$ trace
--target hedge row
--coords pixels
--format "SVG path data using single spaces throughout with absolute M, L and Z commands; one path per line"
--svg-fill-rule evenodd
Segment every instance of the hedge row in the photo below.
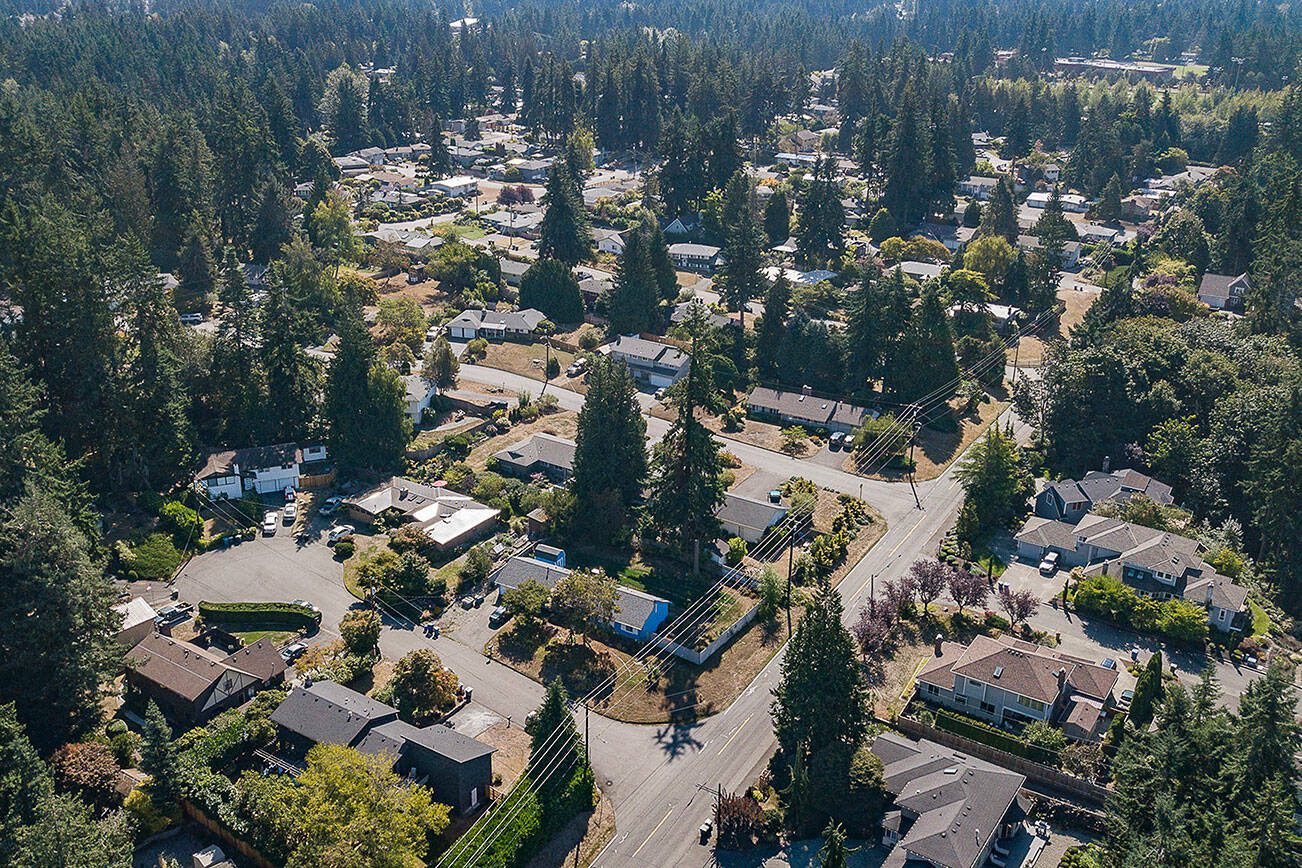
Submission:
M 940 709 L 935 711 L 937 728 L 950 732 L 1033 761 L 1056 767 L 1058 760 L 1054 753 L 1001 730 L 944 710 Z
M 311 630 L 320 625 L 321 613 L 306 606 L 277 602 L 244 602 L 224 603 L 201 601 L 198 605 L 199 614 L 207 622 L 216 622 L 229 627 L 253 629 Z

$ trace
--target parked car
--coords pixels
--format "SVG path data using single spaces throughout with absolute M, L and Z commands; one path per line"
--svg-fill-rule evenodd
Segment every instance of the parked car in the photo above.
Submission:
M 333 515 L 339 509 L 343 502 L 343 498 L 339 496 L 331 496 L 324 501 L 322 505 L 318 510 L 318 514 L 325 516 Z
M 1119 696 L 1119 704 L 1124 709 L 1128 709 L 1132 703 L 1135 695 L 1134 690 L 1126 689 L 1128 690 L 1123 690 Z
M 197 313 L 186 313 L 180 315 L 180 320 L 183 325 L 188 325 L 193 326 L 198 325 L 204 322 L 204 314 L 195 312 Z
M 298 516 L 297 502 L 290 502 L 285 507 L 283 511 L 283 519 L 286 526 L 292 525 Z
M 780 489 L 773 489 L 768 492 L 768 498 L 770 503 L 776 504 L 780 503 L 782 495 Z
M 284 488 L 284 497 L 286 503 L 291 503 L 295 501 L 296 497 L 296 490 L 291 486 Z
M 473 598 L 473 604 L 474 608 L 479 608 L 483 603 L 486 597 L 482 594 L 476 594 Z
M 296 599 L 290 602 L 292 605 L 301 606 L 309 609 L 314 612 L 320 611 L 318 606 L 315 604 L 303 599 Z
M 494 608 L 490 614 L 488 623 L 491 627 L 496 628 L 505 622 L 509 616 L 507 607 L 499 605 Z
M 327 544 L 332 545 L 344 539 L 351 537 L 355 532 L 355 526 L 344 524 L 332 527 L 327 533 Z
M 281 655 L 286 663 L 292 663 L 304 654 L 308 647 L 305 643 L 299 642 L 294 642 L 281 650 Z
M 846 445 L 847 438 L 844 432 L 837 431 L 830 434 L 829 443 L 831 449 L 836 450 L 841 448 Z
M 654 394 L 655 400 L 659 401 L 663 401 L 669 391 L 667 387 L 656 390 Z
M 263 536 L 270 536 L 275 534 L 279 525 L 280 513 L 274 510 L 266 512 L 262 524 L 261 529 Z
M 579 358 L 574 361 L 567 367 L 565 372 L 566 376 L 571 378 L 576 377 L 584 373 L 587 368 L 587 358 Z
M 699 839 L 701 844 L 708 844 L 713 830 L 713 820 L 707 819 L 699 828 Z
M 464 610 L 468 610 L 474 607 L 474 597 L 471 595 L 466 595 L 460 598 L 459 603 Z
M 1051 576 L 1058 570 L 1059 552 L 1048 552 L 1039 564 L 1039 571 L 1042 575 Z

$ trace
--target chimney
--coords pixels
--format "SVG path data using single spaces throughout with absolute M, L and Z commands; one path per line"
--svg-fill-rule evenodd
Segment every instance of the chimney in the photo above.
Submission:
M 1060 668 L 1056 674 L 1057 682 L 1059 693 L 1063 692 L 1065 688 L 1067 679 L 1067 674 L 1065 668 Z
M 1215 581 L 1208 583 L 1206 593 L 1206 604 L 1210 606 L 1212 603 L 1215 585 Z
M 802 385 L 801 390 L 802 396 L 812 396 L 812 390 L 809 385 Z
M 1110 456 L 1105 456 L 1103 460 L 1102 467 L 1102 471 L 1105 473 L 1110 472 Z
M 934 639 L 934 650 L 935 656 L 939 657 L 942 656 L 942 652 L 943 636 L 938 633 Z

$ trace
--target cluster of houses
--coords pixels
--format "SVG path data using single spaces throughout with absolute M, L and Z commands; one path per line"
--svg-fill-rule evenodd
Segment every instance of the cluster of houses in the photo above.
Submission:
M 1036 495 L 1034 514 L 1015 537 L 1019 557 L 1038 561 L 1053 551 L 1064 568 L 1081 567 L 1086 576 L 1104 574 L 1119 579 L 1136 592 L 1159 600 L 1182 599 L 1207 609 L 1209 627 L 1227 634 L 1242 629 L 1248 617 L 1247 589 L 1218 572 L 1201 557 L 1205 547 L 1194 539 L 1090 512 L 1097 504 L 1143 496 L 1159 504 L 1171 504 L 1171 487 L 1131 469 L 1091 472 L 1080 480 L 1064 480 L 1047 485 Z

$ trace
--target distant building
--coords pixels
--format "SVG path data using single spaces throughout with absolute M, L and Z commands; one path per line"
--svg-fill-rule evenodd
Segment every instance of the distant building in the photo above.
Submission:
M 669 616 L 669 601 L 641 591 L 618 584 L 616 594 L 615 614 L 608 626 L 617 634 L 641 641 L 649 640 Z M 490 580 L 504 592 L 517 588 L 526 581 L 534 581 L 552 590 L 559 582 L 570 574 L 571 570 L 557 564 L 555 556 L 546 561 L 535 557 L 512 556 L 490 576 Z M 559 562 L 565 563 L 562 551 Z
M 414 783 L 428 786 L 436 800 L 461 812 L 472 811 L 488 798 L 492 779 L 492 758 L 495 748 L 440 724 L 419 728 L 400 720 L 398 710 L 335 682 L 323 681 L 295 687 L 269 718 L 277 726 L 282 755 L 288 761 L 297 765 L 310 747 L 320 744 L 352 747 L 364 754 L 386 756 L 392 760 L 394 771 Z
M 641 386 L 656 389 L 671 386 L 686 375 L 690 365 L 690 355 L 671 345 L 644 339 L 634 335 L 620 335 L 615 341 L 600 348 L 599 352 L 626 363 L 635 382 Z
M 382 514 L 389 513 L 402 522 L 414 524 L 430 538 L 436 548 L 445 549 L 459 546 L 486 535 L 496 527 L 500 510 L 480 503 L 467 496 L 443 487 L 429 486 L 401 477 L 393 477 L 375 488 L 343 501 L 344 512 L 356 520 L 373 525 Z
M 959 182 L 959 193 L 981 201 L 988 200 L 999 183 L 999 179 L 993 177 L 973 175 Z
M 524 440 L 494 454 L 498 470 L 519 477 L 526 478 L 542 472 L 555 482 L 563 482 L 572 475 L 576 445 L 575 441 L 539 431 Z
M 1034 509 L 1036 515 L 1045 518 L 1073 522 L 1078 521 L 1091 511 L 1095 505 L 1104 501 L 1124 501 L 1135 495 L 1143 495 L 1161 505 L 1173 504 L 1172 490 L 1170 486 L 1132 469 L 1122 469 L 1114 471 L 1091 471 L 1080 480 L 1066 479 L 1049 483 L 1036 495 Z
M 917 678 L 916 694 L 920 699 L 990 721 L 997 726 L 1019 727 L 1039 721 L 1062 726 L 1068 737 L 1081 742 L 1100 742 L 1117 710 L 1112 695 L 1118 679 L 1118 671 L 1035 644 L 1007 637 L 995 639 L 978 635 L 970 645 L 938 641 L 933 657 L 928 658 Z
M 799 392 L 756 386 L 746 398 L 746 408 L 749 414 L 757 418 L 782 424 L 793 424 L 836 432 L 849 433 L 862 425 L 867 418 L 876 417 L 874 413 L 863 407 L 846 402 L 815 396 L 809 387 L 804 387 Z
M 414 425 L 419 425 L 423 418 L 425 410 L 429 408 L 438 391 L 437 386 L 426 380 L 423 376 L 414 374 L 403 377 L 405 392 L 406 414 Z
M 716 514 L 721 526 L 723 534 L 727 537 L 738 537 L 750 544 L 758 543 L 770 529 L 778 525 L 786 518 L 789 510 L 786 506 L 746 497 L 732 492 L 726 492 L 724 502 L 719 508 Z
M 154 630 L 154 620 L 158 613 L 141 597 L 136 597 L 112 607 L 124 618 L 122 624 L 114 637 L 118 643 L 127 647 L 133 647 Z
M 1237 311 L 1242 309 L 1245 296 L 1252 286 L 1247 273 L 1236 276 L 1206 273 L 1201 279 L 1197 294 L 1199 300 L 1213 309 Z
M 478 196 L 478 179 L 465 175 L 461 175 L 430 182 L 430 189 L 436 192 L 452 198 L 466 198 Z
M 325 446 L 320 444 L 301 446 L 292 442 L 262 447 L 252 447 L 236 450 L 213 450 L 208 452 L 195 478 L 210 498 L 241 499 L 246 492 L 265 494 L 280 492 L 287 488 L 298 488 L 304 472 L 304 465 L 325 462 L 327 455 Z
M 447 329 L 450 339 L 456 341 L 467 341 L 479 338 L 498 340 L 507 338 L 526 339 L 532 336 L 546 317 L 540 311 L 531 308 L 517 311 L 497 311 L 482 309 L 465 310 L 447 324 Z
M 689 243 L 676 243 L 668 246 L 669 255 L 675 266 L 679 269 L 710 273 L 720 264 L 721 248 L 712 245 Z

